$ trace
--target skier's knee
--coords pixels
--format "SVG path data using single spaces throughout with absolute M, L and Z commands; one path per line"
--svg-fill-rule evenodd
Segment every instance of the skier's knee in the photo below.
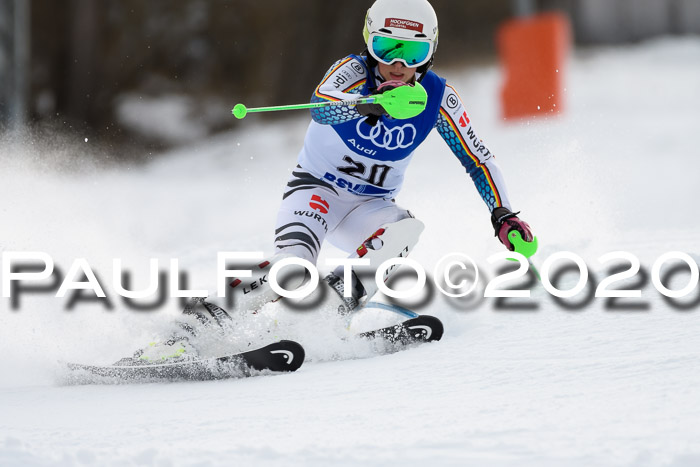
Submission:
M 375 294 L 378 288 L 375 279 L 376 272 L 380 265 L 390 259 L 407 257 L 417 243 L 420 235 L 424 228 L 424 224 L 411 216 L 398 221 L 384 225 L 364 241 L 351 256 L 369 260 L 371 264 L 363 266 L 354 266 L 352 276 L 352 284 L 343 284 L 344 266 L 338 266 L 326 280 L 336 292 L 343 293 L 340 291 L 350 288 L 355 302 L 359 304 L 368 300 Z M 389 268 L 384 275 L 385 281 L 393 274 L 400 268 Z
M 406 257 L 417 243 L 425 225 L 419 220 L 413 217 L 408 217 L 398 221 L 384 225 L 364 241 L 356 250 L 356 256 L 363 258 L 367 258 L 371 260 L 375 269 L 379 266 L 378 260 L 384 261 L 396 257 Z

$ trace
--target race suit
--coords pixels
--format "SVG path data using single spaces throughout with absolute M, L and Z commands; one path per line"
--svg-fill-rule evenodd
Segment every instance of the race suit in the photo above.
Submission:
M 351 252 L 383 225 L 412 216 L 393 201 L 402 186 L 405 171 L 416 149 L 435 128 L 465 168 L 490 211 L 498 207 L 511 209 L 502 176 L 493 155 L 476 135 L 462 101 L 457 92 L 435 73 L 429 71 L 418 78 L 429 96 L 425 110 L 416 117 L 400 120 L 384 115 L 373 126 L 352 106 L 335 106 L 312 109 L 312 117 L 296 167 L 288 183 L 278 215 L 275 243 L 276 252 L 294 255 L 315 263 L 325 238 L 344 251 Z M 372 94 L 383 80 L 375 68 L 370 68 L 364 56 L 349 55 L 332 66 L 314 92 L 312 102 L 349 100 Z

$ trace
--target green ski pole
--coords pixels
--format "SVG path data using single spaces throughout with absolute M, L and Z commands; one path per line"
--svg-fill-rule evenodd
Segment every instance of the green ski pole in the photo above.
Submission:
M 541 278 L 539 273 L 532 262 L 531 258 L 536 252 L 538 248 L 538 240 L 535 236 L 532 241 L 528 242 L 523 239 L 521 233 L 516 230 L 512 230 L 508 235 L 510 242 L 514 247 L 514 251 L 521 254 L 526 257 L 531 268 L 537 279 L 541 281 Z
M 389 115 L 397 119 L 407 119 L 419 115 L 425 108 L 427 104 L 427 93 L 419 82 L 414 85 L 401 86 L 378 95 L 364 97 L 352 100 L 322 102 L 316 103 L 309 103 L 293 105 L 247 108 L 244 104 L 240 103 L 233 108 L 232 113 L 237 119 L 243 119 L 248 113 L 267 112 L 318 108 L 334 106 L 352 106 L 360 104 L 375 103 L 382 105 Z

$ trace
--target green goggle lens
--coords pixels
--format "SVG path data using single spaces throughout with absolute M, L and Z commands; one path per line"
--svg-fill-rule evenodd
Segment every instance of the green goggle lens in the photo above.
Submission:
M 409 67 L 414 67 L 419 66 L 427 62 L 430 56 L 431 50 L 431 45 L 429 42 L 405 40 L 382 36 L 373 36 L 371 40 L 371 49 L 375 57 L 386 64 L 390 64 L 397 60 L 402 61 Z

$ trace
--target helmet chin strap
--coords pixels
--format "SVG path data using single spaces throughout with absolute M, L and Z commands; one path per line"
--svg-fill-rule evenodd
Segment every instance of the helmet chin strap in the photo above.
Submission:
M 434 54 L 427 63 L 419 67 L 418 68 L 416 74 L 418 77 L 418 82 L 420 82 L 425 74 L 429 71 L 433 64 L 434 56 Z

